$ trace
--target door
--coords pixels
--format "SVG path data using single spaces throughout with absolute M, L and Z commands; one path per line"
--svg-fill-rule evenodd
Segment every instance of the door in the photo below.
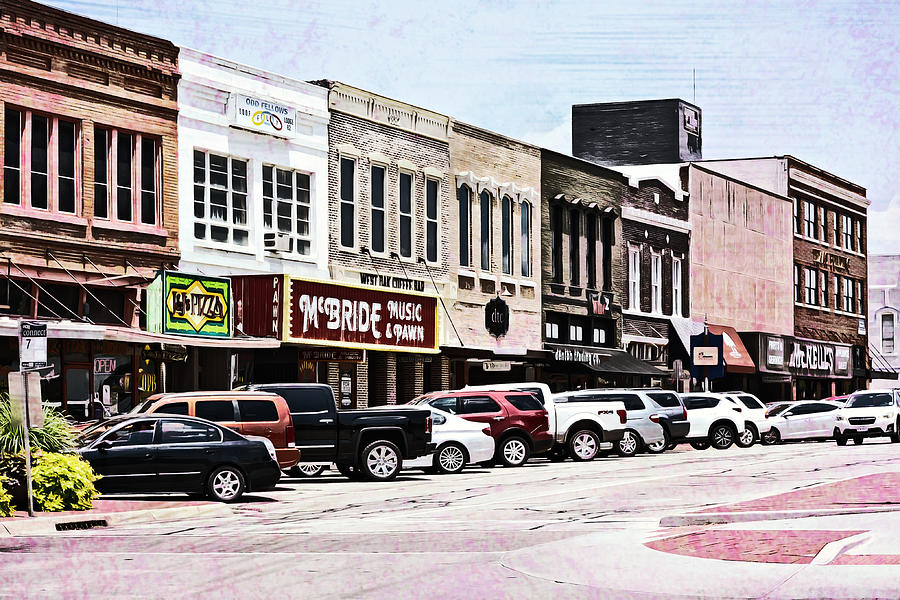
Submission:
M 97 483 L 98 488 L 105 492 L 138 492 L 155 490 L 157 471 L 155 460 L 156 456 L 154 444 L 155 419 L 134 422 L 108 432 L 96 441 L 89 450 L 81 454 L 102 477 Z
M 194 401 L 194 416 L 212 421 L 241 433 L 242 432 L 241 425 L 237 416 L 237 408 L 235 402 L 230 399 L 222 399 L 218 400 L 208 399 L 199 399 Z M 162 412 L 161 408 L 158 412 Z
M 156 462 L 158 473 L 158 491 L 198 491 L 203 489 L 206 476 L 216 464 L 222 462 L 224 449 L 221 432 L 214 427 L 198 422 L 162 419 L 158 422 L 156 453 Z
M 811 425 L 811 436 L 820 437 L 828 437 L 832 435 L 835 427 L 835 418 L 838 407 L 835 405 L 824 403 L 817 403 L 810 405 L 813 411 L 809 413 L 809 418 Z
M 470 421 L 488 424 L 491 429 L 492 435 L 496 440 L 510 425 L 507 412 L 499 403 L 489 396 L 463 396 L 458 399 L 458 415 Z
M 801 439 L 814 436 L 814 427 L 811 413 L 813 409 L 811 404 L 802 404 L 793 407 L 782 414 L 785 419 L 784 432 L 782 432 L 782 439 Z
M 300 452 L 302 462 L 332 462 L 336 457 L 338 428 L 333 393 L 329 387 L 324 386 L 296 387 L 268 387 L 263 386 L 254 389 L 275 393 L 284 398 L 290 411 L 295 433 L 295 443 Z
M 274 402 L 268 399 L 239 399 L 237 403 L 241 432 L 245 435 L 252 435 L 264 437 L 270 440 L 277 449 L 287 448 L 285 426 L 280 422 L 277 408 Z

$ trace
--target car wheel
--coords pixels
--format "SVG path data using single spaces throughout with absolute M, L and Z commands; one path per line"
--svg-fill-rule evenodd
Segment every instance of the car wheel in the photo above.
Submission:
M 858 437 L 854 437 L 853 440 L 855 445 L 859 445 L 863 444 L 863 439 L 864 438 L 856 436 Z
M 892 443 L 900 443 L 900 418 L 898 418 L 894 428 L 895 429 L 894 433 L 890 435 L 890 439 Z
M 506 439 L 502 442 L 497 450 L 497 458 L 504 466 L 511 467 L 517 467 L 523 465 L 528 461 L 530 454 L 528 443 L 521 437 L 517 436 L 513 436 Z
M 712 447 L 718 450 L 723 450 L 727 449 L 733 445 L 737 437 L 737 434 L 733 426 L 722 423 L 714 426 L 710 434 L 709 442 Z
M 754 428 L 747 426 L 736 439 L 735 443 L 741 448 L 747 448 L 751 447 L 755 444 L 757 436 Z
M 593 431 L 589 430 L 579 430 L 569 439 L 569 455 L 576 461 L 589 461 L 594 459 L 599 452 L 600 440 L 599 436 Z
M 670 437 L 667 431 L 663 429 L 664 439 L 654 443 L 646 444 L 645 447 L 648 452 L 655 454 L 660 454 L 664 452 L 669 449 L 670 443 Z
M 402 461 L 399 450 L 395 444 L 386 440 L 379 440 L 369 444 L 362 452 L 360 456 L 359 469 L 365 478 L 376 481 L 388 481 L 394 479 L 400 471 Z
M 551 450 L 547 454 L 547 458 L 552 462 L 561 462 L 568 458 L 568 452 L 566 446 L 561 444 L 555 444 Z
M 848 442 L 848 438 L 837 431 L 835 431 L 834 436 L 835 441 L 838 446 L 846 446 L 847 442 Z
M 640 440 L 637 434 L 630 430 L 626 430 L 622 439 L 617 442 L 616 449 L 618 454 L 623 457 L 630 457 L 635 455 L 640 449 Z
M 290 476 L 301 478 L 309 478 L 316 477 L 322 474 L 328 467 L 324 465 L 313 464 L 309 463 L 305 464 L 302 463 L 290 468 L 287 472 Z
M 696 450 L 705 450 L 709 448 L 710 444 L 705 441 L 694 441 L 689 444 Z
M 210 474 L 207 484 L 207 493 L 213 499 L 220 502 L 234 502 L 241 497 L 245 489 L 245 484 L 244 477 L 240 470 L 235 467 L 229 466 L 224 466 L 216 469 Z
M 780 442 L 781 440 L 779 431 L 774 427 L 762 435 L 760 440 L 763 445 L 774 445 Z
M 458 473 L 463 470 L 467 462 L 465 449 L 458 443 L 452 442 L 442 446 L 435 454 L 434 459 L 434 466 L 439 473 L 448 474 Z

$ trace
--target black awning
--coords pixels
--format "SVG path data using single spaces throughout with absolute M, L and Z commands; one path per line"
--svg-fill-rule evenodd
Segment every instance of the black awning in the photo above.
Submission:
M 666 372 L 642 360 L 635 357 L 623 350 L 604 348 L 601 355 L 595 355 L 590 362 L 582 363 L 595 372 L 602 373 L 637 375 L 664 376 Z
M 898 376 L 900 376 L 897 372 L 893 371 L 887 371 L 875 369 L 871 369 L 867 371 L 867 378 L 873 379 L 898 380 Z

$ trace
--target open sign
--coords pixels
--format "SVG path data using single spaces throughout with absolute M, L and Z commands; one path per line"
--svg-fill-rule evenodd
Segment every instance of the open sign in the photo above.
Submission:
M 94 359 L 94 374 L 107 375 L 112 373 L 115 371 L 117 364 L 117 359 L 114 357 L 98 357 Z

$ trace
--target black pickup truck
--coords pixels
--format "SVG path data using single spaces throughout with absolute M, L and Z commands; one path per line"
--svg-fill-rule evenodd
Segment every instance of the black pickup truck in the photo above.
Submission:
M 244 389 L 270 392 L 283 396 L 289 407 L 295 431 L 296 445 L 301 455 L 300 463 L 290 474 L 309 476 L 318 475 L 329 463 L 335 463 L 341 473 L 352 478 L 361 476 L 372 480 L 385 481 L 393 479 L 401 469 L 403 460 L 416 458 L 434 452 L 434 446 L 431 442 L 432 419 L 430 410 L 409 406 L 375 410 L 337 410 L 332 388 L 327 384 L 251 384 Z

